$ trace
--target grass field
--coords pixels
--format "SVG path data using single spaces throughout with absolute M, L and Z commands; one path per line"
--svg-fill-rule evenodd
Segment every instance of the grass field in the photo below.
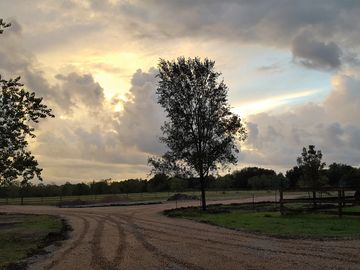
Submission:
M 282 216 L 279 212 L 274 210 L 272 205 L 266 205 L 250 211 L 251 206 L 241 207 L 242 206 L 210 207 L 208 212 L 204 212 L 196 208 L 192 208 L 178 209 L 165 212 L 166 215 L 173 217 L 185 218 L 233 229 L 237 229 L 250 232 L 260 233 L 273 236 L 295 238 L 329 239 L 340 238 L 360 238 L 360 217 L 356 217 L 344 216 L 340 218 L 335 215 L 331 215 L 320 213 L 314 213 L 290 215 L 286 215 Z M 360 207 L 347 208 L 352 211 L 360 211 Z
M 92 195 L 52 197 L 24 197 L 24 205 L 56 205 L 61 202 L 68 201 L 80 200 L 88 202 L 105 202 L 112 197 L 116 197 L 121 200 L 126 201 L 140 201 L 165 200 L 177 192 L 148 192 L 144 193 L 115 194 Z M 207 199 L 215 200 L 230 199 L 240 199 L 256 197 L 263 196 L 274 196 L 275 201 L 275 191 L 236 191 L 232 190 L 230 191 L 207 191 Z M 9 198 L 8 200 L 5 198 L 0 198 L 0 204 L 21 204 L 21 198 Z M 180 192 L 190 195 L 195 195 L 200 197 L 200 191 L 189 191 L 187 192 Z
M 14 268 L 14 263 L 15 263 L 37 252 L 45 245 L 51 240 L 48 233 L 52 233 L 52 237 L 55 238 L 60 237 L 64 225 L 60 218 L 46 215 L 32 215 L 10 214 L 0 214 L 0 269 L 9 269 Z M 17 266 L 21 269 L 26 266 Z

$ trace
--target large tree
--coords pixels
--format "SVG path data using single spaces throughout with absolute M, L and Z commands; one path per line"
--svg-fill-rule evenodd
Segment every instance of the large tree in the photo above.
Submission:
M 189 58 L 180 57 L 176 60 L 168 61 L 161 59 L 158 66 L 159 70 L 158 76 L 159 80 L 157 91 L 158 102 L 164 109 L 167 114 L 167 120 L 162 127 L 163 136 L 160 140 L 166 144 L 169 150 L 160 158 L 150 158 L 149 162 L 153 167 L 153 172 L 160 173 L 186 174 L 199 177 L 202 201 L 202 209 L 206 210 L 205 190 L 209 174 L 216 172 L 219 167 L 237 163 L 236 152 L 238 152 L 237 142 L 245 139 L 246 131 L 239 117 L 231 112 L 227 97 L 227 87 L 223 81 L 218 79 L 221 74 L 214 69 L 215 62 L 209 59 Z
M 0 76 L 0 185 L 6 185 L 17 179 L 21 179 L 22 185 L 26 185 L 28 181 L 36 176 L 41 180 L 41 171 L 35 158 L 27 148 L 28 144 L 27 139 L 30 137 L 34 138 L 34 123 L 38 123 L 40 119 L 48 116 L 53 117 L 50 109 L 42 103 L 42 98 L 36 97 L 35 93 L 24 89 L 20 82 L 20 78 L 5 80 Z M 11 26 L 0 18 L 0 34 L 2 34 L 5 28 Z
M 315 149 L 315 145 L 309 145 L 308 149 L 303 148 L 301 156 L 298 157 L 297 160 L 298 165 L 302 172 L 302 178 L 304 186 L 313 189 L 313 204 L 316 208 L 316 190 L 320 188 L 325 182 L 325 178 L 324 173 L 325 162 L 322 162 L 322 156 L 323 156 L 321 151 Z

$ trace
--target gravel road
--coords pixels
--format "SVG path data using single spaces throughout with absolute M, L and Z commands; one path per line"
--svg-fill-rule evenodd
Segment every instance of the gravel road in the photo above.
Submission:
M 226 229 L 187 220 L 174 219 L 163 216 L 160 211 L 175 207 L 174 201 L 165 204 L 118 207 L 89 208 L 81 209 L 64 209 L 46 206 L 0 206 L 0 212 L 15 212 L 59 215 L 67 219 L 73 228 L 70 238 L 54 252 L 41 258 L 31 265 L 29 269 L 49 269 L 60 270 L 81 269 L 85 270 L 98 269 L 108 270 L 123 269 L 131 270 L 140 269 L 172 269 L 176 270 L 185 269 L 201 270 L 206 269 L 310 269 L 360 269 L 360 240 L 334 241 L 288 240 L 250 234 Z M 189 202 L 182 202 L 180 206 L 190 205 Z

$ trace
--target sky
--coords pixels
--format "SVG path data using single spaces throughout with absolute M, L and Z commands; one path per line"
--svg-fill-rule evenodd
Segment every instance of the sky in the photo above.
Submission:
M 240 115 L 248 130 L 248 139 L 240 145 L 237 169 L 248 166 L 259 166 L 284 172 L 294 166 L 303 147 L 312 144 L 322 150 L 326 164 L 335 162 L 360 166 L 360 57 L 360 34 L 360 0 L 304 0 L 300 1 L 288 0 L 115 0 L 0 0 L 0 17 L 13 24 L 0 37 L 0 73 L 3 78 L 21 77 L 26 88 L 43 97 L 45 104 L 52 108 L 56 118 L 43 120 L 36 128 L 37 138 L 30 141 L 30 148 L 43 169 L 43 176 L 46 183 L 80 182 L 110 178 L 117 180 L 149 176 L 148 156 L 160 155 L 167 149 L 159 142 L 160 128 L 166 116 L 156 101 L 157 65 L 160 58 L 172 60 L 180 56 L 210 58 L 216 62 L 215 68 L 229 88 L 229 102 L 234 112 Z

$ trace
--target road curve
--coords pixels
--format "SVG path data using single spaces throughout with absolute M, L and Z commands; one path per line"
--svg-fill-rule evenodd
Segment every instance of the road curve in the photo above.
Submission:
M 174 202 L 158 205 L 150 205 L 119 207 L 87 208 L 81 209 L 65 209 L 46 206 L 0 206 L 0 212 L 8 212 L 46 214 L 58 215 L 66 218 L 73 228 L 70 239 L 66 240 L 61 247 L 54 252 L 30 265 L 30 269 L 63 270 L 75 269 L 84 270 L 98 269 L 102 270 L 171 269 L 201 270 L 206 269 L 312 269 L 360 269 L 360 240 L 334 241 L 288 240 L 250 234 L 186 220 L 174 219 L 166 217 L 161 214 L 162 210 L 176 207 Z M 183 202 L 180 206 L 192 204 Z

